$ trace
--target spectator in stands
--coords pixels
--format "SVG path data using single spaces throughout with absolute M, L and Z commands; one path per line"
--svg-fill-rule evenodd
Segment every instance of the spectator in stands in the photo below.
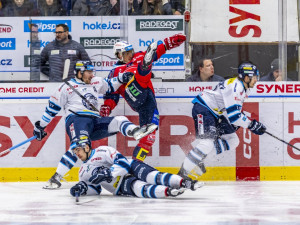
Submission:
M 61 82 L 62 80 L 64 67 L 64 63 L 66 59 L 70 59 L 70 66 L 68 76 L 68 78 L 74 78 L 74 68 L 76 61 L 81 60 L 90 60 L 88 55 L 83 46 L 79 43 L 71 39 L 73 38 L 69 34 L 69 29 L 67 25 L 63 24 L 56 25 L 55 36 L 56 36 L 55 40 L 47 44 L 45 48 L 42 50 L 41 57 L 41 70 L 44 74 L 49 76 L 49 81 L 56 82 Z M 45 64 L 49 61 L 49 67 Z
M 66 11 L 64 9 L 59 1 L 60 0 L 40 0 L 39 3 L 39 12 L 41 16 L 63 16 L 67 15 Z
M 65 11 L 67 16 L 70 16 L 71 14 L 72 9 L 75 2 L 75 0 L 60 0 L 62 6 Z
M 277 59 L 274 59 L 271 63 L 271 71 L 265 76 L 261 77 L 259 81 L 283 81 L 282 75 L 282 71 L 279 68 L 279 59 L 275 58 Z M 291 79 L 287 78 L 288 81 L 292 81 Z
M 172 13 L 175 15 L 183 15 L 185 10 L 184 0 L 169 0 L 169 1 L 174 12 Z
M 110 0 L 111 7 L 109 15 L 120 15 L 120 1 L 118 0 Z
M 141 15 L 142 13 L 142 7 L 143 1 L 141 0 L 128 0 L 128 15 Z
M 3 10 L 4 6 L 4 4 L 2 0 L 0 0 L 0 17 L 3 16 L 4 16 Z
M 29 0 L 13 0 L 8 3 L 7 4 L 3 10 L 4 14 L 4 16 L 9 17 L 13 17 L 30 16 L 38 16 L 39 14 L 36 5 L 34 4 Z
M 171 4 L 167 1 L 169 0 L 143 0 L 142 11 L 142 15 L 173 15 Z
M 199 63 L 199 70 L 194 74 L 186 79 L 186 81 L 191 82 L 216 82 L 222 81 L 226 80 L 222 77 L 218 75 L 214 74 L 214 67 L 213 63 L 211 59 L 203 58 L 205 59 L 201 59 Z
M 72 15 L 75 16 L 99 16 L 103 15 L 103 16 L 107 15 L 111 15 L 112 6 L 110 2 L 110 0 L 76 0 L 76 1 L 73 7 Z

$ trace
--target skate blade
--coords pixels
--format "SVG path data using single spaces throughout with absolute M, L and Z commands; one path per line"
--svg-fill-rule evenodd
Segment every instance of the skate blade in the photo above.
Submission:
M 203 182 L 198 182 L 194 184 L 194 190 L 196 190 L 204 186 L 206 184 Z
M 134 135 L 134 139 L 138 141 L 139 140 L 144 137 L 156 130 L 158 126 L 155 124 L 151 124 L 153 125 L 149 126 L 146 132 L 136 135 Z
M 169 196 L 173 197 L 177 197 L 179 195 L 183 194 L 186 189 L 187 191 L 187 188 L 182 188 L 184 187 L 177 189 L 172 189 L 170 192 L 171 195 Z
M 52 184 L 48 183 L 44 186 L 43 185 L 43 189 L 54 190 L 54 189 L 58 189 L 61 187 L 56 184 Z

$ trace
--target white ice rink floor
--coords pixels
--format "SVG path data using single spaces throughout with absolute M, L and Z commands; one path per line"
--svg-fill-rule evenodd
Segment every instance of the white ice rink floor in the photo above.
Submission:
M 121 197 L 113 196 L 106 191 L 100 196 L 94 196 L 80 197 L 79 204 L 75 204 L 75 200 L 69 193 L 69 188 L 75 183 L 63 183 L 62 189 L 54 190 L 42 190 L 43 182 L 29 183 L 24 182 L 12 183 L 0 183 L 0 224 L 7 224 L 11 225 L 20 224 L 98 224 L 126 225 L 131 224 L 150 225 L 154 224 L 165 225 L 176 225 L 180 224 L 191 225 L 197 224 L 206 225 L 226 225 L 230 224 L 239 225 L 276 225 L 280 224 L 285 225 L 300 224 L 300 182 L 287 181 L 283 182 L 206 182 L 205 186 L 195 192 L 187 191 L 182 195 L 176 198 L 160 199 L 142 199 L 131 197 Z

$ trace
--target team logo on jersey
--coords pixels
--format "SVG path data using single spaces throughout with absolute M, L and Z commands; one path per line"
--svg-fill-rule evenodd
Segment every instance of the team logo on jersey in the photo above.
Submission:
M 103 159 L 100 157 L 95 157 L 97 158 L 93 158 L 91 161 L 91 162 L 96 161 L 101 161 Z
M 204 128 L 203 115 L 201 114 L 197 114 L 198 129 L 198 131 L 199 135 L 205 134 L 204 133 Z
M 140 149 L 136 157 L 136 159 L 141 160 L 139 161 L 144 161 L 146 157 L 149 152 L 149 151 L 143 148 L 140 148 Z
M 90 93 L 85 94 L 84 96 L 90 103 L 96 107 L 98 105 L 97 98 L 93 95 Z M 94 109 L 86 102 L 87 101 L 82 100 L 82 103 L 87 109 L 92 110 Z

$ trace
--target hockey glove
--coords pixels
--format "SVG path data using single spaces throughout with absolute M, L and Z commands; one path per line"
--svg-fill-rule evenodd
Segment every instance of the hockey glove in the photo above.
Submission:
M 186 40 L 186 36 L 182 34 L 177 34 L 175 35 L 164 39 L 164 44 L 167 50 L 169 50 L 175 48 L 179 46 Z
M 248 129 L 250 129 L 254 134 L 261 135 L 265 133 L 266 129 L 266 127 L 261 123 L 255 120 L 252 120 L 252 121 L 249 126 Z
M 98 184 L 103 181 L 107 181 L 109 184 L 112 180 L 112 177 L 110 169 L 106 167 L 99 167 L 95 169 L 94 169 L 92 173 L 92 175 L 88 181 L 94 184 Z
M 100 116 L 103 117 L 108 117 L 110 115 L 111 111 L 111 110 L 110 106 L 106 105 L 101 105 L 100 110 Z
M 35 123 L 34 132 L 33 130 L 33 135 L 37 137 L 36 139 L 39 141 L 40 141 L 48 134 L 44 131 L 45 127 L 41 127 L 40 125 L 40 121 L 38 121 Z
M 86 195 L 88 188 L 87 184 L 84 181 L 80 181 L 80 182 L 75 185 L 76 186 L 71 187 L 70 192 L 71 195 L 75 197 L 77 191 L 78 192 L 79 196 L 84 195 Z
M 128 83 L 131 78 L 133 77 L 134 73 L 130 72 L 127 72 L 123 73 L 119 73 L 118 76 L 118 81 L 123 84 Z

